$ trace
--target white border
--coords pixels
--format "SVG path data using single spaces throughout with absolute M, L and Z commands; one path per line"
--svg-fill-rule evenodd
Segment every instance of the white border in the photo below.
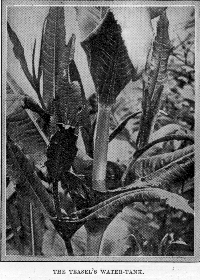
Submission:
M 5 23 L 5 6 L 34 6 L 32 5 L 41 6 L 56 6 L 60 5 L 65 6 L 93 6 L 97 5 L 104 6 L 104 5 L 136 7 L 147 6 L 191 6 L 195 5 L 196 23 L 196 45 L 195 43 L 196 54 L 200 53 L 198 32 L 199 30 L 200 13 L 198 1 L 178 1 L 179 5 L 176 1 L 158 1 L 160 2 L 152 1 L 118 1 L 117 5 L 115 1 L 67 1 L 31 1 L 33 0 L 25 1 L 18 1 L 22 4 L 13 4 L 17 1 L 2 0 L 3 7 L 2 16 L 3 14 L 2 24 L 3 52 L 5 55 L 6 45 L 6 41 L 5 36 L 6 32 Z M 182 262 L 194 262 L 199 260 L 199 253 L 194 257 L 128 257 L 117 257 L 70 257 L 70 261 L 84 262 L 79 264 L 75 263 L 75 267 L 79 266 L 82 267 L 89 267 L 88 269 L 97 265 L 99 268 L 101 264 L 106 267 L 114 266 L 116 270 L 121 265 L 130 267 L 130 263 L 127 262 L 134 261 L 139 262 L 143 261 Z M 200 163 L 198 159 L 198 155 L 200 150 L 200 141 L 198 141 L 200 129 L 198 120 L 200 116 L 200 109 L 198 97 L 196 98 L 196 109 L 195 114 L 196 118 L 195 133 L 195 137 L 196 141 L 195 150 L 196 167 L 195 170 L 196 174 L 195 181 L 195 186 L 200 186 L 199 185 L 200 171 Z M 47 261 L 52 261 L 52 258 L 42 258 L 25 257 L 19 256 L 18 261 L 40 261 L 41 262 L 36 264 L 41 274 L 41 268 L 47 265 L 51 268 L 55 266 L 56 270 L 57 263 L 42 263 Z M 200 232 L 199 206 L 196 205 L 195 214 L 195 238 L 196 250 L 199 246 L 199 238 L 197 232 Z M 196 92 L 199 92 L 200 88 L 198 81 L 200 81 L 200 62 L 199 55 L 196 58 L 196 63 L 199 67 L 196 67 L 195 82 Z M 5 71 L 6 55 L 2 59 L 2 80 L 4 86 L 5 84 Z M 117 262 L 122 261 L 121 264 L 117 263 L 92 263 L 94 262 L 85 263 L 85 261 L 93 261 L 97 262 L 102 261 L 111 261 Z M 196 187 L 195 196 L 195 205 L 199 200 L 200 196 L 198 188 Z M 66 257 L 56 257 L 53 261 L 69 261 Z M 152 266 L 146 264 L 142 264 L 150 273 L 148 277 L 152 274 L 151 270 Z M 193 267 L 194 264 L 187 265 L 183 264 L 178 264 L 182 266 L 183 271 L 187 266 Z M 12 261 L 17 260 L 10 256 L 3 259 L 5 260 Z M 140 268 L 141 263 L 131 264 L 131 266 Z M 63 279 L 69 276 L 65 275 L 59 275 L 59 279 Z M 5 164 L 5 151 L 2 151 L 2 155 Z M 67 267 L 60 262 L 58 269 L 61 267 Z M 34 268 L 34 263 L 30 263 L 30 269 Z M 2 248 L 2 253 L 5 254 L 5 245 Z M 10 267 L 16 264 L 8 262 L 9 267 Z M 11 270 L 8 269 L 6 273 L 8 277 Z M 47 271 L 43 278 L 48 275 L 48 280 L 50 276 Z M 161 265 L 154 262 L 153 267 Z M 2 193 L 4 202 L 5 200 L 5 193 Z M 5 214 L 5 202 L 3 208 L 3 213 Z M 19 267 L 23 264 L 18 262 L 17 266 Z M 190 269 L 190 277 L 192 280 L 192 272 Z M 25 2 L 32 3 L 34 4 L 23 4 Z M 5 238 L 5 232 L 3 232 L 3 238 Z M 70 275 L 72 278 L 78 275 Z M 5 216 L 3 218 L 3 224 L 5 221 Z M 5 119 L 5 114 L 1 116 Z M 5 263 L 5 270 L 7 266 L 7 263 Z M 172 266 L 168 262 L 167 266 Z M 70 266 L 74 264 L 69 262 Z M 26 278 L 29 274 L 25 274 Z M 98 274 L 98 278 L 102 276 Z M 3 130 L 3 135 L 6 133 Z M 115 274 L 112 278 L 115 279 Z M 1 275 L 1 268 L 0 270 L 0 277 Z M 44 4 L 38 4 L 42 2 Z M 36 277 L 31 279 L 37 279 Z M 5 85 L 3 89 L 5 90 Z

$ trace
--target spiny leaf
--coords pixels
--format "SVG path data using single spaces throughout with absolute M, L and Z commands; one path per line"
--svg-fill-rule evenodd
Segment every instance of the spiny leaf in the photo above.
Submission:
M 155 38 L 153 46 L 153 50 L 151 60 L 147 65 L 147 81 L 144 81 L 143 90 L 143 98 L 142 105 L 143 113 L 141 117 L 140 129 L 138 135 L 137 140 L 137 144 L 138 148 L 140 148 L 147 144 L 152 130 L 154 127 L 155 118 L 158 112 L 161 102 L 161 97 L 164 86 L 166 80 L 167 64 L 171 48 L 168 31 L 168 27 L 169 23 L 167 18 L 165 12 L 163 12 L 158 21 L 157 26 L 157 34 Z
M 178 160 L 179 160 L 185 156 L 187 156 L 191 154 L 194 150 L 193 144 L 182 149 L 173 152 L 147 157 L 140 158 L 136 161 L 132 170 L 138 178 L 147 176 L 160 169 L 164 167 L 164 168 L 171 164 L 171 166 Z
M 191 152 L 174 161 L 152 173 L 149 174 L 145 177 L 142 179 L 146 182 L 150 182 L 150 185 L 157 187 L 165 188 L 169 189 L 173 188 L 176 183 L 179 182 L 185 182 L 183 181 L 189 178 L 193 178 L 194 174 L 194 152 Z
M 117 96 L 126 85 L 132 78 L 135 71 L 129 57 L 121 35 L 121 27 L 117 23 L 112 12 L 108 12 L 100 26 L 94 30 L 89 35 L 81 44 L 86 53 L 90 70 L 97 92 L 99 96 L 99 102 L 106 104 L 112 104 L 115 100 Z
M 193 214 L 193 210 L 185 199 L 179 195 L 162 189 L 156 188 L 148 187 L 149 184 L 145 183 L 144 188 L 140 189 L 134 189 L 114 196 L 104 201 L 93 207 L 78 211 L 76 213 L 79 219 L 70 220 L 66 220 L 66 223 L 84 222 L 93 218 L 98 217 L 102 217 L 106 218 L 115 216 L 118 213 L 126 206 L 134 202 L 155 201 L 160 201 L 164 202 L 171 207 L 178 209 L 187 213 Z M 128 187 L 132 188 L 132 185 L 128 186 Z

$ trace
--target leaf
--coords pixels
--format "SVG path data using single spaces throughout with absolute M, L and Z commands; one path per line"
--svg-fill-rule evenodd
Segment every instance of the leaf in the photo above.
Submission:
M 45 142 L 48 142 L 48 140 L 38 123 L 37 124 L 38 117 L 33 113 L 28 110 L 25 110 L 23 107 L 25 101 L 32 101 L 32 99 L 26 95 L 23 91 L 14 80 L 8 72 L 7 77 L 8 87 L 7 94 L 6 98 L 7 98 L 6 102 L 7 106 L 7 116 L 6 120 L 7 128 L 7 132 L 10 136 L 19 146 L 23 149 L 24 153 L 30 156 L 34 159 L 35 163 L 44 162 L 45 158 L 46 144 Z
M 108 7 L 100 7 L 95 6 L 91 7 L 76 7 L 75 10 L 76 8 L 77 17 L 81 35 L 81 39 L 82 41 L 89 36 L 94 29 L 99 25 L 101 21 L 105 16 L 108 9 Z
M 30 163 L 23 153 L 14 143 L 8 136 L 6 145 L 7 151 L 6 159 L 7 175 L 13 182 L 19 185 L 23 189 L 20 191 L 27 193 L 27 194 L 44 215 L 45 217 L 49 218 L 49 215 L 55 216 L 54 207 L 52 199 L 39 179 L 36 174 L 34 168 Z
M 140 148 L 147 144 L 151 133 L 154 128 L 155 119 L 161 104 L 161 97 L 164 86 L 166 79 L 167 65 L 171 47 L 169 37 L 168 31 L 168 27 L 169 23 L 164 11 L 157 23 L 157 34 L 154 41 L 153 46 L 153 50 L 152 54 L 151 61 L 147 63 L 147 68 L 146 72 L 147 77 L 143 87 L 143 98 L 142 105 L 143 113 L 141 117 L 140 129 L 137 138 L 137 144 L 138 148 Z
M 78 122 L 77 115 L 83 104 L 82 95 L 82 89 L 80 84 L 76 81 L 74 81 L 74 77 L 72 74 L 72 81 L 71 76 L 70 65 L 74 59 L 75 45 L 75 36 L 73 33 L 66 47 L 65 41 L 65 30 L 64 11 L 64 7 L 51 7 L 44 26 L 42 42 L 42 55 L 41 55 L 43 75 L 43 98 L 49 113 L 53 116 L 51 122 L 51 134 L 54 134 L 57 130 L 56 123 L 69 124 L 73 126 Z
M 152 173 L 152 172 L 146 175 L 142 180 L 148 182 L 153 186 L 158 186 L 162 188 L 164 188 L 171 189 L 176 183 L 181 182 L 189 178 L 193 178 L 194 176 L 194 150 L 193 152 L 192 147 L 191 145 L 191 149 L 185 149 L 185 150 L 178 153 L 179 149 L 177 152 L 173 153 L 172 158 L 170 154 L 166 160 L 166 164 L 168 160 L 172 160 L 167 165 L 163 165 L 160 169 L 156 170 Z
M 15 56 L 20 62 L 20 64 L 25 75 L 30 83 L 35 90 L 36 86 L 34 82 L 33 78 L 29 71 L 26 60 L 24 54 L 24 49 L 21 44 L 16 34 L 12 29 L 9 23 L 7 21 L 7 28 L 10 39 L 12 41 L 14 48 L 13 46 L 13 51 L 15 55 Z
M 140 158 L 136 161 L 132 170 L 132 172 L 134 172 L 136 176 L 136 178 L 139 178 L 147 176 L 151 174 L 157 170 L 164 168 L 166 171 L 167 167 L 169 171 L 170 168 L 171 170 L 173 165 L 176 165 L 178 170 L 178 166 L 182 159 L 186 156 L 189 161 L 190 157 L 192 160 L 192 156 L 191 154 L 193 151 L 194 147 L 191 145 L 173 152 L 156 155 L 150 157 L 146 156 L 142 158 Z M 191 174 L 187 174 L 186 170 L 184 170 L 185 175 L 183 178 Z M 168 179 L 170 183 L 170 176 Z M 179 166 L 180 168 L 181 170 L 181 166 Z M 176 179 L 180 180 L 179 178 Z M 166 177 L 167 179 L 167 174 Z
M 112 108 L 112 118 L 110 123 L 111 129 L 115 129 L 118 125 L 131 115 L 141 110 L 142 90 L 141 88 L 131 81 L 126 85 L 126 86 L 121 92 Z M 117 139 L 124 140 L 125 140 L 132 144 L 135 144 L 136 138 L 137 133 L 139 129 L 140 117 L 140 115 L 139 115 L 133 119 L 130 120 L 127 124 L 123 131 L 117 136 Z
M 60 180 L 63 173 L 63 172 L 68 171 L 70 169 L 77 152 L 76 142 L 78 137 L 74 134 L 75 130 L 74 128 L 70 127 L 66 129 L 61 126 L 61 129 L 55 133 L 52 137 L 50 141 L 50 144 L 47 150 L 47 160 L 46 164 L 49 175 L 52 181 L 58 181 Z
M 118 125 L 116 129 L 110 134 L 109 138 L 109 142 L 110 142 L 124 129 L 126 125 L 129 120 L 136 117 L 140 112 L 137 112 L 133 114 L 128 117 L 122 122 Z
M 101 24 L 89 34 L 89 35 L 81 44 L 86 53 L 91 74 L 95 85 L 96 90 L 99 96 L 99 102 L 107 104 L 112 104 L 115 100 L 117 96 L 126 85 L 132 78 L 135 71 L 129 57 L 121 35 L 121 27 L 117 23 L 112 12 L 108 12 L 105 17 Z M 78 17 L 79 25 L 81 25 L 83 19 L 79 18 Z
M 16 190 L 18 194 L 17 201 L 19 216 L 21 224 L 21 236 L 24 236 L 21 240 L 23 246 L 26 246 L 26 254 L 33 255 L 41 255 L 42 251 L 42 242 L 44 231 L 45 233 L 44 217 L 37 204 L 35 204 L 27 193 L 19 187 L 17 186 Z M 32 212 L 30 212 L 30 203 L 32 206 Z
M 79 108 L 82 107 L 82 109 L 80 113 L 79 123 L 81 130 L 82 135 L 85 146 L 86 151 L 88 155 L 92 157 L 93 153 L 93 133 L 90 118 L 89 105 L 87 100 L 86 99 L 85 92 L 82 83 L 80 75 L 75 63 L 72 59 L 69 65 L 69 71 L 70 79 L 73 83 L 75 80 L 79 84 L 81 92 L 81 98 L 79 97 L 79 101 L 77 97 L 77 103 L 79 106 Z M 81 104 L 80 105 L 80 100 L 81 100 Z M 67 107 L 71 107 L 70 105 Z
M 132 204 L 132 205 L 125 207 L 121 213 L 120 213 L 114 218 L 105 231 L 102 240 L 100 250 L 100 255 L 114 255 L 118 256 L 133 255 L 135 256 L 140 255 L 150 255 L 151 252 L 145 252 L 143 245 L 145 243 L 149 245 L 151 244 L 153 240 L 158 242 L 158 236 L 157 231 L 159 227 L 156 223 L 156 228 L 152 226 L 152 218 L 150 218 Z
M 136 71 L 133 80 L 137 80 L 141 75 L 145 68 L 147 58 L 152 44 L 153 34 L 153 30 L 150 15 L 147 7 L 127 7 L 113 6 L 109 9 L 111 9 L 117 22 L 121 27 L 122 33 L 122 37 L 132 63 Z M 140 30 L 140 32 L 137 31 Z
M 70 172 L 65 172 L 67 171 L 63 172 L 61 181 L 61 185 L 64 190 L 69 193 L 75 206 L 77 210 L 82 209 L 88 207 L 89 203 L 89 202 L 91 199 L 89 193 L 90 195 L 90 190 L 88 186 L 86 185 L 86 181 L 80 178 L 74 174 Z
M 65 243 L 64 241 L 55 229 L 48 229 L 45 233 L 43 239 L 42 251 L 43 255 L 47 257 L 50 256 L 65 256 L 67 255 Z
M 59 73 L 61 64 L 61 60 L 63 56 L 63 52 L 65 51 L 65 36 L 64 13 L 64 7 L 50 7 L 44 26 L 42 41 L 42 55 L 41 60 L 42 58 L 43 82 L 43 99 L 47 109 L 56 95 L 57 85 L 57 76 Z

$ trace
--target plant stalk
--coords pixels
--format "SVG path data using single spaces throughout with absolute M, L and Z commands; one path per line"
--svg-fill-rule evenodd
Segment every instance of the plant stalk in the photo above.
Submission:
M 96 131 L 95 144 L 94 151 L 93 172 L 92 177 L 93 185 L 93 189 L 98 191 L 101 192 L 106 192 L 106 173 L 107 159 L 107 155 L 109 139 L 109 125 L 110 119 L 111 105 L 107 105 L 98 103 L 98 111 L 97 122 Z

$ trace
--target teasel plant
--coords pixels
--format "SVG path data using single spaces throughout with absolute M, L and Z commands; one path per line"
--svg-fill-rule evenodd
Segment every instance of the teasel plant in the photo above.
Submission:
M 90 8 L 81 7 L 76 9 L 82 40 L 81 45 L 85 51 L 87 56 L 89 68 L 96 88 L 98 104 L 98 109 L 93 160 L 93 189 L 102 192 L 106 192 L 106 175 L 107 157 L 109 138 L 110 114 L 112 107 L 115 102 L 118 95 L 131 80 L 135 81 L 140 77 L 145 65 L 147 56 L 150 49 L 153 36 L 150 14 L 146 8 L 140 8 L 134 11 L 134 9 L 124 8 L 88 7 Z M 143 30 L 139 33 L 137 27 Z
M 161 14 L 157 23 L 157 32 L 153 44 L 153 49 L 151 54 L 148 59 L 146 66 L 145 72 L 143 76 L 143 89 L 142 110 L 141 123 L 136 142 L 137 147 L 132 159 L 130 161 L 127 168 L 122 177 L 123 185 L 129 171 L 133 166 L 138 157 L 139 151 L 145 147 L 151 140 L 151 135 L 153 134 L 155 122 L 163 99 L 163 90 L 167 80 L 167 69 L 168 59 L 172 49 L 168 31 L 169 22 L 166 15 L 165 9 Z

